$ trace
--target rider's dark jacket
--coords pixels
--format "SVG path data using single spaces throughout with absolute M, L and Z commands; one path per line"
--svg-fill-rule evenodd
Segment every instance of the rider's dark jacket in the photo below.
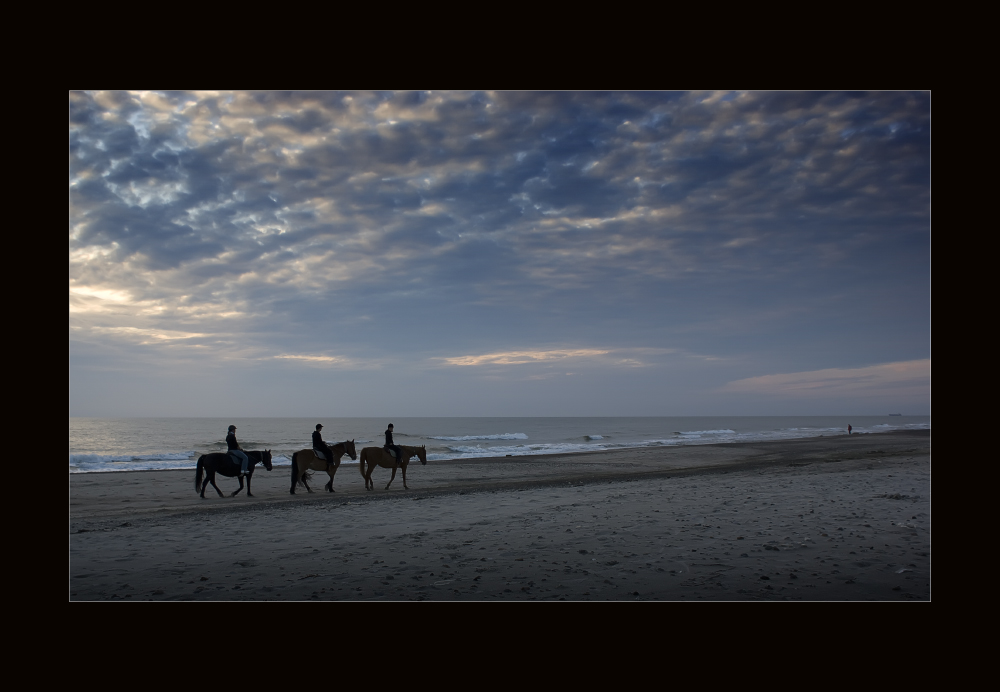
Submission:
M 385 442 L 384 449 L 388 450 L 389 449 L 395 450 L 398 459 L 402 459 L 402 450 L 398 445 L 394 444 L 392 431 L 387 429 L 385 432 Z
M 240 450 L 239 444 L 234 433 L 230 432 L 226 437 L 226 441 L 228 446 L 228 450 Z
M 334 455 L 332 450 L 325 442 L 322 438 L 322 434 L 318 429 L 312 432 L 312 441 L 313 449 L 324 453 L 328 462 L 332 462 L 334 459 Z

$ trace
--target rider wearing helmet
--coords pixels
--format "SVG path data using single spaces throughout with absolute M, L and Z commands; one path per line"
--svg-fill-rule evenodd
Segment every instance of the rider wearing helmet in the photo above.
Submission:
M 312 443 L 313 449 L 323 453 L 328 464 L 333 463 L 334 461 L 334 455 L 331 449 L 323 439 L 321 434 L 322 424 L 317 424 L 312 436 Z
M 249 459 L 240 446 L 235 436 L 236 426 L 231 424 L 228 429 L 226 440 L 228 447 L 228 454 L 232 455 L 241 462 L 241 466 L 240 477 L 246 475 L 249 463 Z

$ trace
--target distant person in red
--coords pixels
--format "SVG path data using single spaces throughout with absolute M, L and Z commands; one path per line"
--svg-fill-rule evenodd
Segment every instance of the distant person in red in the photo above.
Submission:
M 852 434 L 852 427 L 849 423 L 848 427 L 848 431 L 849 435 Z

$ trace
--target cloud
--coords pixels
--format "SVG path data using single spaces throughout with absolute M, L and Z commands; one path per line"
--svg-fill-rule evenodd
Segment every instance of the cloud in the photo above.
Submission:
M 880 362 L 897 342 L 915 344 L 927 328 L 926 310 L 905 307 L 906 295 L 924 303 L 929 289 L 929 95 L 921 92 L 634 92 L 94 92 L 70 93 L 70 320 L 72 337 L 92 345 L 159 342 L 158 354 L 199 343 L 206 363 L 233 359 L 233 342 L 255 358 L 319 364 L 332 353 L 351 362 L 439 363 L 445 366 L 549 363 L 568 358 L 617 358 L 621 365 L 649 365 L 650 355 L 621 351 L 670 345 L 687 352 L 732 356 L 755 326 L 749 312 L 789 316 L 769 322 L 769 339 L 787 341 L 796 317 L 821 307 L 876 332 L 890 323 L 883 311 L 907 317 L 896 338 L 854 339 L 853 362 Z M 155 340 L 152 333 L 204 335 L 193 339 Z M 143 338 L 116 330 L 150 330 Z M 768 350 L 763 338 L 748 349 Z M 830 360 L 795 365 L 820 368 Z
M 377 363 L 369 362 L 365 362 L 354 359 L 341 356 L 337 356 L 309 354 L 279 354 L 269 358 L 276 360 L 283 360 L 310 366 L 327 367 L 333 366 L 343 368 L 360 369 L 365 368 L 378 367 Z
M 571 358 L 584 358 L 605 355 L 610 351 L 591 349 L 572 349 L 570 350 L 518 351 L 494 353 L 472 356 L 464 356 L 436 358 L 448 365 L 457 366 L 502 365 L 515 365 L 553 361 L 559 361 Z
M 155 329 L 146 329 L 131 327 L 95 327 L 94 332 L 103 332 L 126 337 L 144 345 L 163 342 L 196 339 L 208 336 L 208 334 L 170 331 Z
M 656 348 L 616 348 L 610 349 L 578 348 L 576 349 L 550 349 L 527 351 L 512 351 L 496 352 L 478 355 L 469 355 L 432 358 L 436 361 L 442 361 L 445 365 L 462 367 L 492 365 L 520 365 L 555 362 L 571 359 L 601 359 L 606 366 L 643 367 L 662 362 L 663 357 L 675 354 L 691 358 L 693 354 L 684 354 L 678 349 Z
M 721 388 L 721 392 L 788 397 L 822 397 L 869 393 L 930 395 L 930 359 L 881 364 L 859 368 L 839 369 L 835 368 L 804 372 L 759 376 L 733 381 Z

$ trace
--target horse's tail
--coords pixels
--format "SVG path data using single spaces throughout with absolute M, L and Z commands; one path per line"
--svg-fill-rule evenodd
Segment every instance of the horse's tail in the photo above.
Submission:
M 199 459 L 197 463 L 196 475 L 195 482 L 195 486 L 196 492 L 200 492 L 203 479 L 204 465 L 205 455 L 202 455 Z
M 298 478 L 298 467 L 297 460 L 298 452 L 294 452 L 292 456 L 291 475 L 291 482 L 290 493 L 294 494 L 296 485 Z
M 359 456 L 359 467 L 362 477 L 367 479 L 366 473 L 367 453 L 367 448 L 363 448 Z

